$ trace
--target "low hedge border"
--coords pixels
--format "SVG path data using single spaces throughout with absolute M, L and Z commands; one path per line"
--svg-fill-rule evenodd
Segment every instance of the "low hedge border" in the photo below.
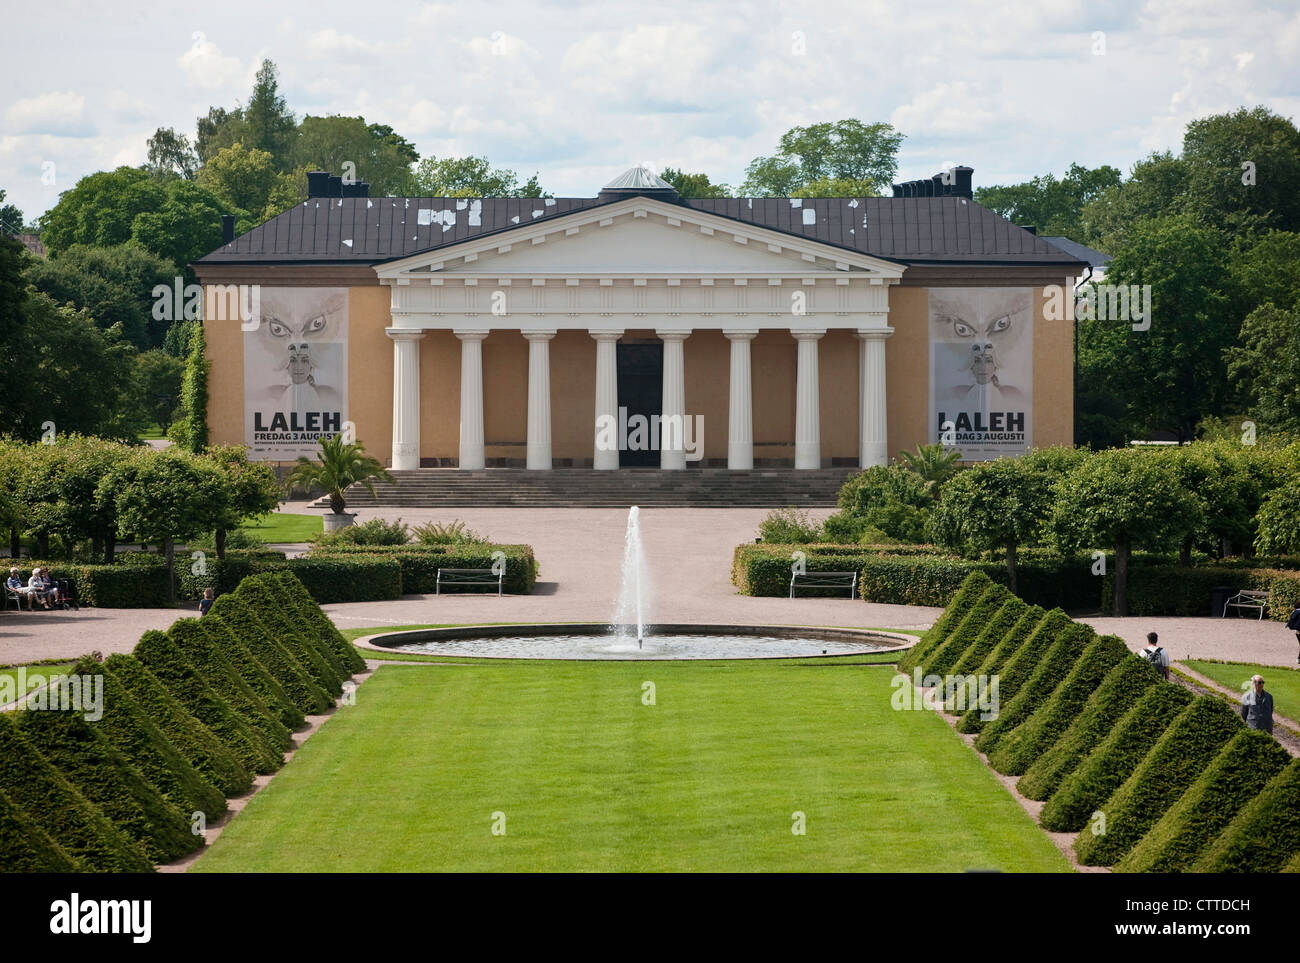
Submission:
M 1300 795 L 1300 759 L 1292 759 L 1285 769 L 1273 778 L 1258 795 L 1243 808 L 1220 836 L 1192 866 L 1191 871 L 1201 873 L 1247 872 L 1254 873 L 1275 873 L 1285 867 L 1292 872 L 1293 855 L 1300 856 L 1300 808 L 1295 804 Z
M 505 557 L 505 571 L 503 575 L 503 591 L 510 594 L 532 594 L 536 583 L 537 565 L 532 546 L 524 544 L 493 544 L 452 543 L 444 545 L 356 546 L 325 546 L 313 548 L 306 559 L 366 557 L 395 559 L 401 565 L 403 594 L 433 594 L 437 589 L 437 568 L 492 568 L 494 552 L 502 552 Z
M 1270 600 L 1266 616 L 1273 620 L 1285 622 L 1300 600 L 1300 571 L 1275 568 L 1249 568 L 1237 566 L 1188 566 L 1158 566 L 1130 567 L 1128 582 L 1128 614 L 1135 616 L 1220 616 L 1219 612 L 1209 613 L 1212 590 L 1221 586 L 1231 587 L 1235 592 L 1246 589 L 1269 592 Z M 1102 609 L 1108 611 L 1113 607 L 1114 572 L 1105 577 L 1102 592 Z
M 115 565 L 92 565 L 75 563 L 34 561 L 20 567 L 20 576 L 26 585 L 34 566 L 47 570 L 53 579 L 68 578 L 75 580 L 79 605 L 109 608 L 163 608 L 168 606 L 166 571 L 164 566 L 119 564 Z
M 1260 792 L 1272 778 L 1284 769 L 1291 759 L 1289 753 L 1268 734 L 1257 730 L 1238 732 L 1197 780 L 1114 868 L 1116 872 L 1168 873 L 1185 871 L 1223 831 L 1246 804 Z

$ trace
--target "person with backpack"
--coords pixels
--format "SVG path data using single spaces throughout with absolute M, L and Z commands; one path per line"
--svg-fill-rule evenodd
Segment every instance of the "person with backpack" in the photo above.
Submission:
M 1300 643 L 1300 603 L 1297 603 L 1296 607 L 1290 615 L 1285 626 L 1296 633 L 1297 643 Z M 1300 662 L 1300 655 L 1298 655 L 1298 662 Z
M 1170 662 L 1167 652 L 1158 645 L 1158 634 L 1150 631 L 1147 636 L 1148 646 L 1141 651 L 1141 655 L 1149 661 L 1161 674 L 1166 681 L 1169 679 L 1169 668 Z

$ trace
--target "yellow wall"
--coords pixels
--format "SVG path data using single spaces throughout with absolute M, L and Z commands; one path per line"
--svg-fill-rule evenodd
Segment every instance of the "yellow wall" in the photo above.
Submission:
M 1031 445 L 1038 447 L 1073 444 L 1073 333 L 1072 322 L 1061 320 L 1045 320 L 1044 305 L 1047 298 L 1047 288 L 1038 288 L 1034 298 L 1033 386 L 1034 412 Z
M 244 365 L 244 334 L 238 320 L 206 320 L 204 324 L 206 356 L 210 364 L 208 376 L 208 418 L 210 443 L 216 445 L 245 444 Z M 204 317 L 210 319 L 218 318 L 222 312 L 218 312 L 212 292 L 205 287 L 205 304 Z
M 383 331 L 391 324 L 389 311 L 390 297 L 388 288 L 360 286 L 349 288 L 348 367 L 348 417 L 356 426 L 357 438 L 365 447 L 368 454 L 387 464 L 390 460 L 392 443 L 393 353 L 392 342 Z
M 928 431 L 930 384 L 928 288 L 894 287 L 890 291 L 889 323 L 895 332 L 885 341 L 888 451 L 891 459 L 903 450 L 913 450 L 917 445 L 929 443 Z

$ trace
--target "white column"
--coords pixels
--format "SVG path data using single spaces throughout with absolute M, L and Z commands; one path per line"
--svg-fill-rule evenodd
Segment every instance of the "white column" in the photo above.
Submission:
M 527 414 L 527 447 L 526 468 L 530 470 L 550 470 L 552 466 L 549 342 L 555 335 L 556 330 L 543 331 L 526 331 L 522 333 L 529 344 L 528 403 Z
M 885 340 L 894 332 L 892 326 L 872 329 L 859 329 L 856 334 L 860 340 L 859 365 L 860 390 L 859 395 L 860 446 L 859 463 L 861 468 L 888 464 L 885 346 Z
M 821 467 L 820 429 L 819 422 L 819 368 L 818 341 L 826 334 L 824 330 L 792 330 L 791 334 L 798 341 L 797 366 L 796 408 L 795 469 L 817 469 Z
M 419 468 L 420 416 L 420 392 L 419 341 L 425 336 L 423 330 L 386 329 L 394 344 L 393 413 L 391 467 L 397 471 Z
M 690 334 L 689 330 L 657 331 L 656 335 L 664 342 L 662 385 L 662 413 L 660 425 L 660 436 L 661 470 L 681 470 L 685 468 L 684 434 L 685 430 L 684 341 Z
M 487 337 L 488 331 L 465 331 L 457 330 L 453 332 L 461 342 L 460 440 L 459 449 L 459 468 L 463 470 L 478 470 L 485 468 L 482 357 L 482 341 Z
M 623 331 L 589 331 L 590 336 L 597 341 L 593 468 L 601 470 L 616 470 L 619 466 L 618 427 L 617 344 Z
M 749 470 L 753 468 L 753 436 L 751 358 L 750 344 L 757 335 L 757 330 L 723 330 L 730 343 L 730 373 L 728 443 L 728 468 L 732 470 Z

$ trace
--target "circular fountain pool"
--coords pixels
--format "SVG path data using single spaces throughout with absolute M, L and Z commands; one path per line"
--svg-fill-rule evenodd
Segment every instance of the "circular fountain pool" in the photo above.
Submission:
M 637 644 L 636 631 L 597 624 L 569 624 L 565 625 L 496 626 L 467 629 L 431 629 L 381 634 L 358 642 L 396 653 L 501 659 L 594 660 L 626 661 L 652 660 L 749 659 L 857 655 L 905 649 L 912 639 L 859 630 L 787 627 L 712 625 L 657 625 Z

